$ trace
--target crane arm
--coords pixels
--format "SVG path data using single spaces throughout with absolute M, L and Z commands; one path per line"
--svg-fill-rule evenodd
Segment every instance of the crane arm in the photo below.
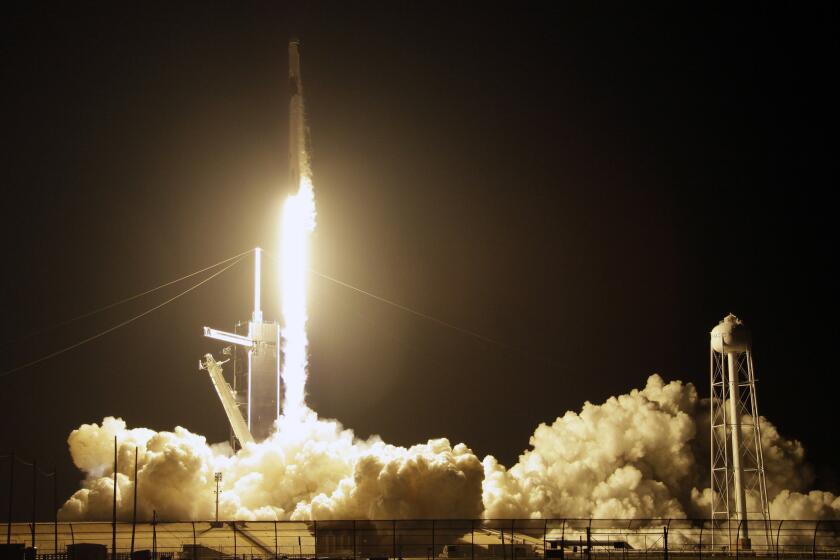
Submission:
M 242 414 L 238 407 L 233 393 L 224 378 L 222 368 L 222 363 L 216 361 L 211 354 L 205 354 L 205 360 L 200 367 L 207 370 L 225 411 L 235 436 L 243 447 L 247 443 L 253 443 L 254 439 Z

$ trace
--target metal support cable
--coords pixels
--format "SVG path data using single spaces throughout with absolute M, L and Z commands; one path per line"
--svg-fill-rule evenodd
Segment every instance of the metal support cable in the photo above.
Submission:
M 529 361 L 550 367 L 562 367 L 549 358 L 537 355 L 532 352 L 527 352 L 518 348 L 468 329 L 461 327 L 449 322 L 372 293 L 352 285 L 348 283 L 310 268 L 311 272 L 316 276 L 391 306 L 449 329 L 498 347 L 507 352 L 518 356 Z
M 314 269 L 310 269 L 315 275 L 332 282 L 407 312 L 436 323 L 440 325 L 486 342 L 506 348 L 509 350 L 515 350 L 506 344 L 497 340 L 490 338 L 468 329 L 463 328 L 425 313 L 418 311 L 393 301 L 374 294 L 351 285 L 338 279 L 322 273 Z
M 56 475 L 56 471 L 48 472 L 36 467 L 36 460 L 31 463 L 25 461 L 19 457 L 15 457 L 18 462 L 28 467 L 35 467 L 36 472 L 40 475 L 45 478 L 50 478 Z
M 14 458 L 17 462 L 24 465 L 24 466 L 31 467 L 33 466 L 34 462 L 28 462 L 16 455 L 15 454 Z
M 309 271 L 316 276 L 391 306 L 449 329 L 477 339 L 489 344 L 496 346 L 510 354 L 515 355 L 523 359 L 545 366 L 556 368 L 564 367 L 552 359 L 544 356 L 538 355 L 533 352 L 523 350 L 501 341 L 489 337 L 446 321 L 375 294 L 318 271 L 310 267 Z M 263 250 L 265 254 L 278 264 L 282 264 L 279 257 L 271 252 Z
M 15 454 L 9 453 L 0 454 L 0 458 L 7 459 L 12 459 L 21 464 L 27 467 L 33 467 L 35 463 L 26 461 L 21 457 Z M 56 476 L 56 471 L 48 472 L 40 469 L 36 469 L 38 473 L 45 478 L 50 478 Z
M 516 352 L 516 349 L 502 342 L 483 335 L 474 331 L 460 327 L 456 325 L 393 301 L 357 287 L 336 278 L 320 272 L 310 267 L 310 272 L 319 277 L 381 302 L 389 305 L 414 315 L 425 319 L 461 333 L 504 348 Z M 280 263 L 280 259 L 277 256 L 266 251 L 266 253 L 275 261 Z
M 65 320 L 59 322 L 47 327 L 29 333 L 21 336 L 15 339 L 4 342 L 1 346 L 7 346 L 25 340 L 34 336 L 46 333 L 80 320 L 97 314 L 129 302 L 207 271 L 218 267 L 233 260 L 245 256 L 254 250 L 249 248 L 249 250 L 218 262 L 214 264 L 167 282 L 142 292 L 125 298 Z
M 206 283 L 228 270 L 240 262 L 244 258 L 244 254 L 230 264 L 206 278 L 163 302 L 143 312 L 95 334 L 68 346 L 31 361 L 20 365 L 0 373 L 0 378 L 5 377 L 11 374 L 48 360 L 104 336 L 137 320 L 155 311 L 176 300 Z

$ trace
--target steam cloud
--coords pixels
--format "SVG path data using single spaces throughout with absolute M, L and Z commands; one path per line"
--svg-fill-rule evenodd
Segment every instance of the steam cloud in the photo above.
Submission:
M 154 510 L 167 519 L 210 519 L 214 512 L 214 472 L 223 472 L 220 517 L 243 519 L 297 519 L 430 517 L 443 514 L 454 517 L 476 517 L 481 515 L 483 467 L 478 458 L 463 444 L 453 446 L 444 438 L 406 448 L 387 445 L 376 436 L 362 442 L 336 421 L 319 419 L 309 410 L 301 419 L 280 418 L 277 431 L 265 442 L 248 445 L 233 456 L 227 444 L 210 446 L 204 438 L 179 427 L 173 432 L 155 432 L 144 429 L 128 429 L 122 419 L 106 418 L 101 425 L 87 424 L 72 432 L 69 438 L 71 454 L 76 465 L 88 474 L 83 487 L 64 504 L 60 515 L 66 519 L 108 519 L 113 497 L 113 436 L 119 440 L 118 510 L 121 517 L 129 518 L 132 507 L 134 445 L 139 447 L 138 476 L 143 499 L 138 502 L 138 516 L 148 519 Z
M 438 438 L 407 448 L 385 444 L 377 436 L 362 441 L 336 421 L 322 419 L 309 409 L 300 417 L 278 419 L 277 431 L 265 442 L 248 445 L 234 455 L 227 444 L 209 445 L 205 438 L 180 427 L 169 433 L 129 427 L 122 420 L 110 417 L 98 424 L 87 424 L 72 432 L 68 440 L 73 461 L 87 475 L 82 487 L 61 508 L 62 519 L 110 519 L 113 493 L 113 437 L 119 440 L 118 511 L 122 519 L 130 518 L 132 506 L 134 447 L 139 447 L 140 518 L 150 518 L 153 510 L 166 519 L 210 519 L 214 513 L 214 472 L 223 472 L 220 517 L 243 519 L 457 518 L 622 517 L 708 517 L 708 405 L 699 399 L 694 385 L 651 375 L 643 389 L 609 399 L 602 404 L 585 403 L 580 412 L 568 412 L 550 424 L 537 427 L 518 463 L 507 469 L 490 455 L 481 460 L 466 446 Z M 768 420 L 760 418 L 768 489 L 773 519 L 840 518 L 840 497 L 821 491 L 804 493 L 813 479 L 800 442 L 783 438 Z

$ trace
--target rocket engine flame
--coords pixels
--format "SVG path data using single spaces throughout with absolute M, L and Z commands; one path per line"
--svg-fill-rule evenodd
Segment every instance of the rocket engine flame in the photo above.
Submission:
M 282 409 L 285 416 L 290 419 L 300 419 L 307 408 L 305 402 L 305 386 L 307 374 L 307 349 L 308 343 L 306 331 L 307 315 L 307 281 L 310 259 L 310 237 L 315 227 L 315 203 L 312 181 L 308 175 L 302 175 L 298 192 L 287 199 L 283 207 L 281 233 L 280 275 L 283 322 L 281 333 L 282 338 L 283 362 L 281 376 L 286 390 Z
M 296 420 L 302 422 L 307 409 L 305 402 L 305 386 L 307 374 L 307 282 L 310 258 L 310 237 L 315 227 L 315 199 L 307 147 L 304 102 L 297 40 L 289 43 L 289 78 L 292 89 L 290 102 L 289 125 L 290 171 L 292 186 L 297 186 L 297 193 L 287 199 L 283 208 L 281 228 L 280 285 L 282 304 L 283 326 L 281 330 L 283 359 L 281 377 L 286 391 L 281 408 L 285 420 Z

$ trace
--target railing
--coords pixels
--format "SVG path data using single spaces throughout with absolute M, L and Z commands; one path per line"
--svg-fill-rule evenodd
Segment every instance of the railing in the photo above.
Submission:
M 116 560 L 131 560 L 131 554 L 152 560 L 254 560 L 310 558 L 362 559 L 411 558 L 454 558 L 476 560 L 526 560 L 539 558 L 567 560 L 673 560 L 716 556 L 785 559 L 840 559 L 840 520 L 832 521 L 750 521 L 750 542 L 742 541 L 742 528 L 735 522 L 675 519 L 537 519 L 491 520 L 426 519 L 420 520 L 274 521 L 171 522 L 163 521 L 137 523 L 117 522 L 115 529 L 110 522 L 47 522 L 36 525 L 35 540 L 38 560 L 74 560 L 68 545 L 87 543 L 99 545 L 101 560 L 112 556 L 112 542 L 116 541 Z M 8 532 L 10 542 L 32 546 L 32 526 L 28 523 L 1 524 Z

